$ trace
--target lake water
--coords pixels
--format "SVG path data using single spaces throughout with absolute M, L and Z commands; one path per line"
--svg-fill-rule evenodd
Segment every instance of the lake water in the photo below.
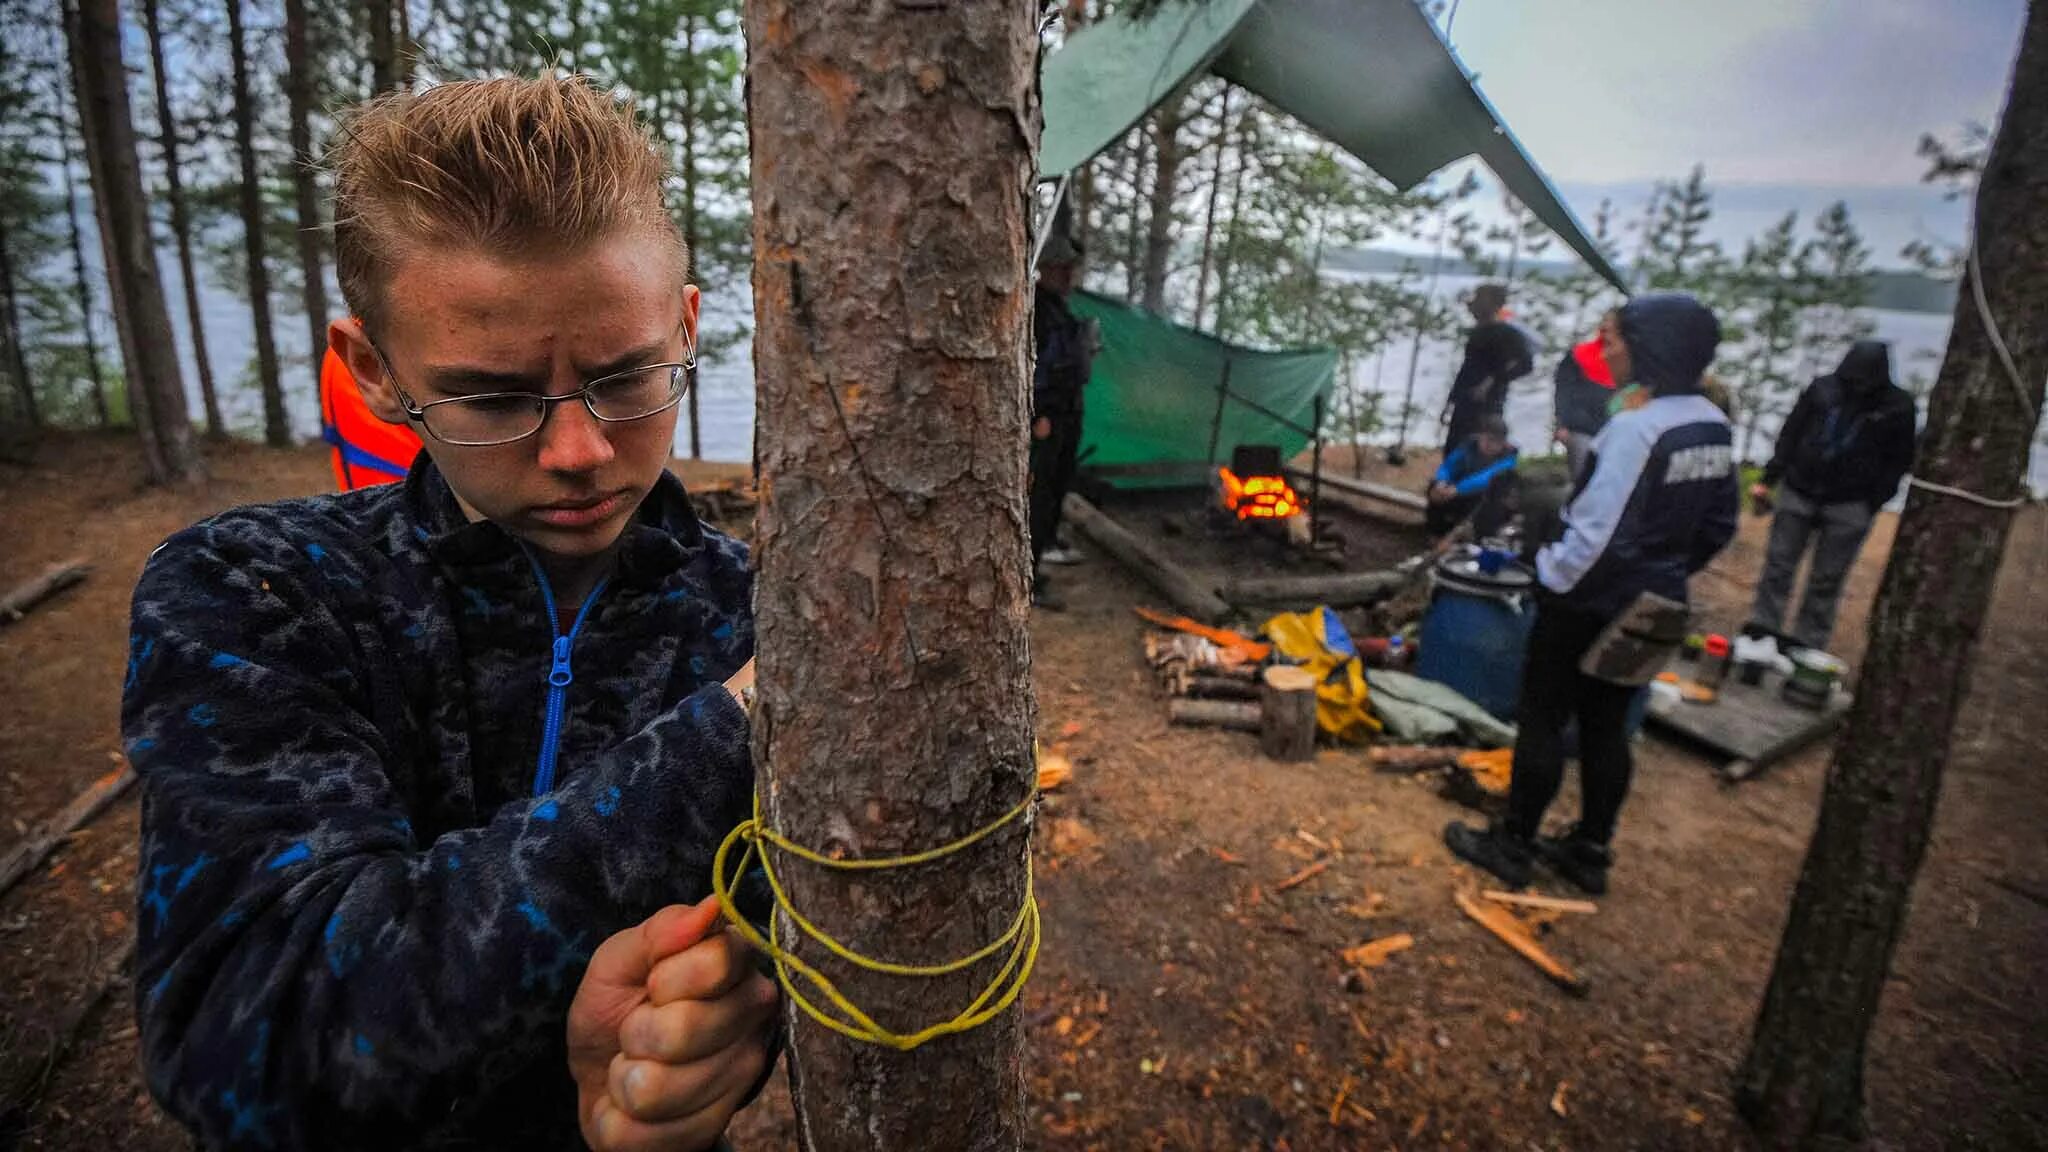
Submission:
M 714 460 L 740 462 L 751 460 L 754 416 L 753 375 L 750 344 L 743 342 L 723 357 L 705 359 L 699 374 L 699 401 L 704 457 Z M 253 338 L 247 305 L 238 297 L 205 283 L 201 294 L 211 355 L 223 393 L 223 410 L 232 428 L 260 434 L 261 406 L 253 381 Z M 1892 342 L 1895 372 L 1902 382 L 1915 373 L 1930 382 L 1938 369 L 1949 326 L 1948 315 L 1869 310 L 1878 338 Z M 1450 344 L 1424 342 L 1417 365 L 1413 403 L 1422 415 L 1412 422 L 1407 438 L 1411 444 L 1434 445 L 1441 438 L 1436 422 L 1456 367 L 1458 349 Z M 281 354 L 285 355 L 287 407 L 294 433 L 304 440 L 318 437 L 319 427 L 315 378 L 300 353 L 305 329 L 295 313 L 277 314 Z M 1536 371 L 1512 388 L 1506 413 L 1516 439 L 1526 447 L 1548 445 L 1551 425 L 1551 371 L 1564 348 L 1545 349 Z M 1411 352 L 1404 340 L 1380 356 L 1353 364 L 1354 387 L 1379 396 L 1380 410 L 1391 425 L 1401 406 Z M 195 420 L 202 414 L 174 257 L 169 252 L 160 256 Z M 731 293 L 706 295 L 703 320 L 709 329 L 728 329 L 751 319 L 751 304 L 743 278 Z M 2037 440 L 2028 475 L 2035 493 L 2048 493 L 2048 453 Z M 1467 277 L 1444 277 L 1437 291 L 1441 298 L 1460 298 L 1478 281 Z M 1774 417 L 1763 420 L 1756 454 L 1765 454 L 1777 427 Z M 679 456 L 688 454 L 687 418 L 679 422 L 676 441 Z M 1392 442 L 1391 428 L 1373 440 Z M 111 346 L 111 322 L 102 322 Z M 1830 367 L 1840 350 L 1828 351 Z

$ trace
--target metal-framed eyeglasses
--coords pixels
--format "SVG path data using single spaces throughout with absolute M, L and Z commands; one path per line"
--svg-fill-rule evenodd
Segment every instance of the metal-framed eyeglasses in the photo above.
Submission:
M 552 405 L 579 400 L 594 419 L 604 423 L 626 423 L 651 417 L 675 407 L 687 393 L 696 364 L 693 347 L 684 361 L 650 364 L 607 375 L 588 382 L 575 391 L 554 396 L 527 392 L 484 393 L 419 403 L 399 384 L 384 353 L 371 345 L 408 416 L 422 426 L 433 438 L 449 445 L 478 447 L 504 445 L 530 437 L 542 430 Z

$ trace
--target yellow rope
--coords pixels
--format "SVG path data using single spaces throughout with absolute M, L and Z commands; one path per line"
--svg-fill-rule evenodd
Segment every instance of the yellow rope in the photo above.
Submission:
M 863 872 L 911 867 L 941 860 L 971 847 L 1030 811 L 1035 793 L 982 829 L 938 848 L 899 857 L 844 860 L 831 858 L 786 838 L 763 823 L 758 793 L 752 818 L 737 825 L 719 846 L 713 864 L 713 884 L 723 915 L 746 940 L 774 960 L 780 983 L 794 1004 L 818 1023 L 851 1039 L 906 1052 L 933 1039 L 978 1028 L 1006 1010 L 1019 996 L 1033 969 L 1040 945 L 1040 925 L 1028 850 L 1024 900 L 1006 932 L 967 956 L 937 964 L 920 965 L 880 960 L 860 954 L 822 930 L 796 911 L 774 868 L 769 850 L 783 852 L 809 863 L 836 871 Z M 839 959 L 864 970 L 897 977 L 933 978 L 960 972 L 1009 948 L 1008 958 L 991 981 L 966 1008 L 951 1019 L 912 1033 L 898 1033 L 880 1025 L 847 998 L 824 974 L 790 953 L 779 938 L 785 920 Z M 731 887 L 757 856 L 775 900 L 766 937 L 737 911 Z M 800 990 L 794 977 L 800 977 L 824 997 L 833 1011 L 822 1008 Z M 736 868 L 726 867 L 733 847 L 746 844 Z

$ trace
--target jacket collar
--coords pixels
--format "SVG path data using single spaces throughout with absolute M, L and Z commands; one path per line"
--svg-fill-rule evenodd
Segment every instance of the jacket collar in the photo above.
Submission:
M 496 564 L 520 552 L 519 540 L 493 521 L 470 522 L 429 454 L 421 451 L 404 480 L 405 500 L 418 527 L 418 539 L 435 559 L 454 567 Z M 682 483 L 665 468 L 622 535 L 614 582 L 657 586 L 704 543 L 704 529 Z

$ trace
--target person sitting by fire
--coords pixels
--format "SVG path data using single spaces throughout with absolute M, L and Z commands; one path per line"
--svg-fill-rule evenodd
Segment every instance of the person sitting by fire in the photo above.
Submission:
M 1480 418 L 1476 432 L 1452 450 L 1437 470 L 1427 491 L 1426 526 L 1433 537 L 1442 537 L 1470 519 L 1475 533 L 1481 537 L 1495 533 L 1512 513 L 1510 490 L 1514 483 L 1519 451 L 1509 438 L 1509 430 L 1502 415 L 1489 413 Z

